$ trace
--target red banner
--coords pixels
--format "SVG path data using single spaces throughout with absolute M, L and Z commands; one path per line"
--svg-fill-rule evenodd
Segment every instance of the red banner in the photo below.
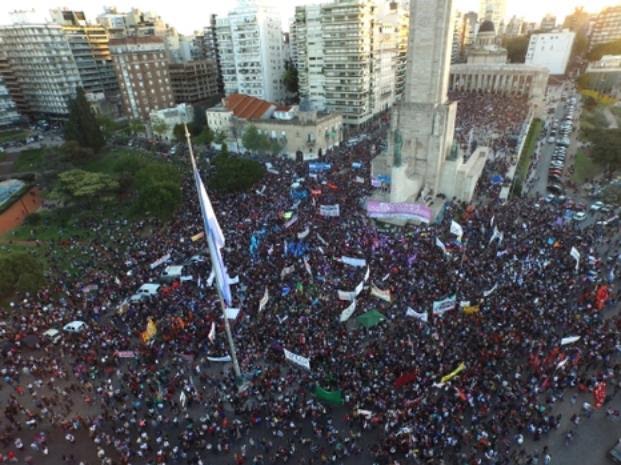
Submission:
M 593 392 L 595 404 L 595 408 L 601 408 L 604 404 L 606 396 L 606 391 L 607 386 L 605 382 L 600 382 L 596 384 Z
M 399 388 L 408 384 L 414 381 L 415 381 L 417 376 L 416 371 L 412 371 L 402 375 L 395 380 L 394 385 L 395 388 Z

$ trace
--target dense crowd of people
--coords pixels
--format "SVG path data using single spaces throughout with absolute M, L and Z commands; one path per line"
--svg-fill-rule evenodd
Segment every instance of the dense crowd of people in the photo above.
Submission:
M 455 133 L 455 138 L 468 157 L 477 146 L 488 146 L 495 152 L 499 152 L 508 156 L 515 147 L 528 116 L 530 107 L 527 96 L 516 94 L 492 93 L 472 91 L 455 91 L 449 91 L 449 100 L 458 102 Z
M 605 232 L 564 221 L 560 206 L 519 199 L 466 206 L 449 200 L 439 222 L 395 228 L 367 218 L 362 200 L 372 193 L 369 180 L 372 147 L 382 140 L 383 126 L 367 128 L 368 137 L 355 147 L 335 149 L 320 161 L 331 164 L 325 172 L 309 173 L 309 163 L 272 159 L 269 171 L 254 191 L 227 195 L 209 192 L 226 240 L 223 252 L 229 276 L 240 281 L 232 286 L 233 307 L 241 309 L 231 325 L 244 381 L 236 380 L 229 363 L 219 361 L 229 353 L 219 303 L 204 240 L 195 238 L 202 229 L 196 192 L 189 172 L 183 186 L 185 206 L 169 224 L 109 220 L 91 224 L 96 238 L 71 237 L 50 251 L 52 285 L 34 295 L 21 296 L 0 312 L 3 346 L 0 388 L 4 417 L 0 422 L 0 460 L 46 463 L 95 464 L 360 464 L 527 464 L 540 457 L 521 448 L 524 438 L 537 441 L 560 424 L 553 407 L 568 392 L 593 390 L 598 383 L 619 384 L 619 319 L 604 318 L 593 302 L 609 271 L 595 258 L 597 246 L 618 249 Z M 164 284 L 157 297 L 136 303 L 125 302 L 141 284 L 157 281 L 165 264 L 185 265 L 182 280 Z M 488 121 L 491 133 L 517 129 L 519 118 L 505 120 L 486 107 L 500 102 L 476 97 L 486 102 L 460 129 Z M 58 344 L 32 338 L 75 319 L 88 323 L 84 333 L 65 334 Z M 339 315 L 352 302 L 339 299 L 338 290 L 351 291 L 364 282 L 352 318 L 342 323 Z M 87 257 L 75 275 L 63 268 L 68 248 Z M 283 348 L 309 360 L 310 370 L 284 359 Z M 376 324 L 363 325 L 358 317 L 374 309 L 385 317 Z M 327 402 L 316 395 L 316 388 L 341 395 L 343 402 Z M 443 313 L 432 311 L 435 303 L 454 297 L 455 304 Z M 321 205 L 339 205 L 338 217 L 321 216 Z M 365 259 L 364 267 L 351 266 L 338 257 Z M 450 233 L 452 220 L 463 226 L 463 238 Z M 152 337 L 143 337 L 150 318 L 157 330 Z M 389 298 L 379 298 L 369 287 L 389 292 Z M 169 253 L 170 261 L 159 266 L 150 266 Z M 579 340 L 561 346 L 563 338 L 580 336 Z M 579 251 L 578 267 L 570 251 Z

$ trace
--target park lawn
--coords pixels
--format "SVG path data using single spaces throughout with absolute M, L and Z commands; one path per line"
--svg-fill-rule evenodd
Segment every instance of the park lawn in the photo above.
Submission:
M 19 152 L 15 160 L 13 167 L 13 172 L 20 172 L 41 171 L 44 167 L 46 163 L 46 158 L 49 154 L 48 149 L 40 148 L 42 149 L 32 149 Z
M 515 175 L 520 183 L 523 183 L 526 179 L 532 160 L 537 141 L 543 128 L 543 122 L 539 119 L 534 119 L 528 133 L 526 142 L 525 142 L 522 153 L 519 160 Z
M 0 144 L 20 140 L 24 140 L 28 137 L 29 133 L 28 131 L 20 129 L 12 129 L 14 130 L 4 131 L 0 132 Z
M 597 176 L 602 172 L 603 168 L 584 153 L 584 151 L 580 150 L 576 154 L 574 165 L 574 173 L 571 179 L 578 185 L 585 183 L 587 179 L 592 179 Z

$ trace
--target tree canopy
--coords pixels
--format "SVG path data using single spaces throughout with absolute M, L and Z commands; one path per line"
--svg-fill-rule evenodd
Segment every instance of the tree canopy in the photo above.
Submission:
M 285 65 L 285 70 L 283 76 L 283 81 L 285 85 L 286 91 L 297 96 L 299 89 L 299 85 L 298 72 L 296 68 L 291 61 L 287 61 Z
M 209 185 L 217 190 L 229 193 L 240 192 L 250 189 L 254 185 L 261 180 L 265 173 L 265 169 L 263 165 L 256 161 L 243 158 L 222 153 L 214 158 L 213 163 L 215 169 L 210 178 Z
M 505 38 L 502 44 L 507 50 L 508 58 L 511 63 L 524 63 L 526 56 L 530 39 L 530 34 L 524 36 L 510 37 Z
M 611 42 L 595 45 L 587 55 L 587 59 L 590 61 L 597 61 L 601 59 L 605 55 L 616 55 L 621 54 L 621 40 L 617 40 Z
M 23 251 L 16 251 L 0 255 L 0 298 L 7 298 L 11 296 L 16 292 L 35 292 L 44 284 L 43 264 L 27 252 Z
M 79 87 L 76 92 L 76 97 L 69 102 L 69 116 L 64 129 L 65 141 L 76 141 L 80 146 L 89 148 L 98 153 L 105 144 L 104 138 L 98 122 L 87 100 L 83 89 Z
M 242 142 L 245 148 L 253 152 L 277 154 L 282 149 L 282 145 L 275 140 L 268 137 L 267 135 L 260 133 L 254 125 L 250 125 L 244 132 L 242 138 Z
M 168 127 L 167 123 L 163 120 L 159 118 L 153 118 L 151 122 L 151 126 L 154 133 L 160 137 L 161 137 L 168 131 Z
M 96 172 L 92 172 L 79 169 L 73 169 L 59 174 L 56 188 L 52 195 L 64 201 L 78 205 L 93 206 L 97 203 L 107 202 L 112 201 L 119 188 L 119 182 L 114 177 L 107 174 Z
M 586 135 L 591 144 L 591 155 L 594 161 L 608 167 L 609 170 L 615 170 L 621 168 L 621 129 L 599 129 L 597 128 L 586 131 Z

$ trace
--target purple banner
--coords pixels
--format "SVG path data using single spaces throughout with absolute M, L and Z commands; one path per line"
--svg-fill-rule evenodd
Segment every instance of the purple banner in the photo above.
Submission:
M 432 212 L 430 208 L 424 205 L 411 203 L 392 203 L 369 200 L 367 203 L 367 213 L 370 218 L 382 218 L 409 219 L 420 221 L 426 223 L 430 223 L 432 216 Z

